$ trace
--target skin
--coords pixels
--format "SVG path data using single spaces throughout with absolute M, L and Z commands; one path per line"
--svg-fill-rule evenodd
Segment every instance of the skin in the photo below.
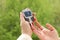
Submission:
M 25 21 L 24 16 L 21 11 L 20 14 L 20 18 L 21 22 L 20 23 L 21 29 L 21 33 L 25 34 L 29 34 L 27 35 L 32 36 L 32 31 L 28 22 L 26 21 Z
M 46 27 L 48 27 L 46 28 L 39 24 L 39 22 L 37 21 L 37 19 L 34 17 L 34 22 L 31 24 L 31 27 L 27 21 L 25 21 L 25 19 L 24 19 L 24 15 L 22 14 L 22 12 L 20 12 L 20 20 L 21 22 L 20 22 L 20 26 L 21 26 L 21 33 L 23 33 L 23 34 L 28 34 L 29 36 L 32 36 L 32 30 L 38 36 L 39 39 L 41 39 L 41 40 L 59 40 L 59 37 L 58 34 L 56 30 L 51 24 L 48 24 L 47 22 Z M 34 24 L 36 24 L 35 26 Z M 48 29 L 47 29 L 48 28 Z
M 59 40 L 59 38 L 58 34 L 56 30 L 51 24 L 47 23 L 46 26 L 48 28 L 46 28 L 39 24 L 39 23 L 35 17 L 34 16 L 35 20 L 35 21 L 32 25 L 31 23 L 31 25 L 33 32 L 37 35 L 39 39 L 44 40 Z M 35 26 L 34 23 L 36 24 Z M 36 27 L 37 27 L 37 28 L 36 29 Z

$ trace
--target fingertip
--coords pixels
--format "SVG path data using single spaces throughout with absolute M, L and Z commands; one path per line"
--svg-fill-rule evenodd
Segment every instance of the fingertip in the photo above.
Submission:
M 49 23 L 46 23 L 46 25 L 49 25 Z
M 49 30 L 53 31 L 55 29 L 51 24 L 47 23 L 46 25 Z
M 22 16 L 22 12 L 20 12 L 20 18 Z
M 20 15 L 22 15 L 22 12 L 20 12 Z
M 52 25 L 48 23 L 45 25 L 48 27 L 52 27 Z

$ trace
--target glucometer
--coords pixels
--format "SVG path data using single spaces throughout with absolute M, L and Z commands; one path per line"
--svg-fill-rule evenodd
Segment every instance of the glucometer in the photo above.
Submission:
M 32 11 L 29 9 L 27 8 L 23 10 L 22 11 L 24 15 L 25 20 L 29 22 L 30 23 L 32 23 L 34 20 L 34 16 L 33 18 Z

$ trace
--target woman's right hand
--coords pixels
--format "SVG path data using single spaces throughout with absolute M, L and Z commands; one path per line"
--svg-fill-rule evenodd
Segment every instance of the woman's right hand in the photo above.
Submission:
M 36 26 L 33 25 L 32 23 L 31 26 L 34 33 L 39 37 L 39 39 L 41 39 L 41 40 L 59 40 L 59 37 L 57 32 L 56 29 L 52 25 L 48 24 L 48 23 L 46 24 L 47 28 L 44 27 L 39 24 L 39 22 L 37 20 L 35 20 L 35 22 L 37 26 L 37 29 L 35 28 Z M 36 19 L 36 18 L 35 18 Z M 47 28 L 48 28 L 48 29 Z

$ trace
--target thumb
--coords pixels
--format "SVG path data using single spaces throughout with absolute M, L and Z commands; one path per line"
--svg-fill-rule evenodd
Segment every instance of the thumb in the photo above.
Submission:
M 24 16 L 22 12 L 20 12 L 20 19 L 22 22 L 25 21 Z

